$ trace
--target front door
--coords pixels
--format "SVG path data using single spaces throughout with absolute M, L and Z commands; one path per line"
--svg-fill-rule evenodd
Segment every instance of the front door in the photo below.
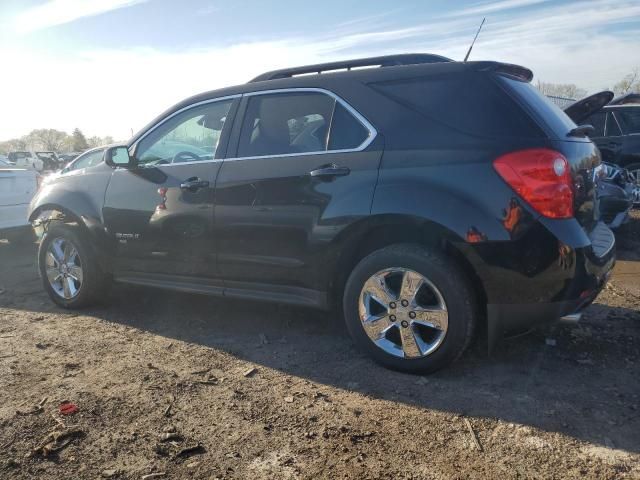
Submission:
M 232 135 L 229 158 L 224 161 L 217 181 L 216 222 L 219 251 L 218 264 L 227 289 L 269 290 L 276 283 L 286 288 L 281 293 L 306 295 L 305 290 L 322 290 L 326 285 L 320 285 L 318 272 L 333 241 L 346 226 L 369 214 L 381 156 L 381 138 L 376 140 L 376 130 L 348 105 L 328 92 L 311 89 L 296 89 L 282 92 L 260 92 L 245 94 Z
M 103 214 L 108 233 L 116 239 L 116 263 L 114 267 L 116 277 L 124 277 L 135 280 L 136 275 L 145 274 L 160 277 L 164 275 L 180 276 L 187 280 L 191 277 L 216 277 L 216 240 L 213 229 L 215 184 L 232 116 L 238 100 L 229 98 L 209 102 L 184 109 L 164 119 L 142 136 L 130 150 L 138 166 L 131 169 L 119 168 L 115 170 L 107 190 Z

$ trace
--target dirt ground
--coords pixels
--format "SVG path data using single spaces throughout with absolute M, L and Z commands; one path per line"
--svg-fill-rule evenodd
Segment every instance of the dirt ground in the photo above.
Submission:
M 42 290 L 35 268 L 35 245 L 0 242 L 0 478 L 78 479 L 113 478 L 276 479 L 285 478 L 407 478 L 428 479 L 461 478 L 640 478 L 640 214 L 618 234 L 619 259 L 613 279 L 578 326 L 556 325 L 505 342 L 491 358 L 479 341 L 453 367 L 425 378 L 386 371 L 355 350 L 344 333 L 333 330 L 324 313 L 120 286 L 116 288 L 110 305 L 82 312 L 67 312 L 55 307 Z M 61 416 L 58 406 L 65 401 L 78 405 L 76 414 Z

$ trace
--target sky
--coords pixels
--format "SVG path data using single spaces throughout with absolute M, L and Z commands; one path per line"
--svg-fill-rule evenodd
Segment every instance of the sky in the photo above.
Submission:
M 473 50 L 471 60 L 494 60 L 520 64 L 533 70 L 536 80 L 559 83 L 574 83 L 590 92 L 609 88 L 640 64 L 640 0 L 408 0 L 392 2 L 385 0 L 323 0 L 319 2 L 283 0 L 0 0 L 0 141 L 21 136 L 36 128 L 53 128 L 69 132 L 79 126 L 87 136 L 110 136 L 123 141 L 175 102 L 200 92 L 242 83 L 263 72 L 277 68 L 344 59 L 399 53 L 430 52 L 461 61 L 483 17 L 487 20 Z

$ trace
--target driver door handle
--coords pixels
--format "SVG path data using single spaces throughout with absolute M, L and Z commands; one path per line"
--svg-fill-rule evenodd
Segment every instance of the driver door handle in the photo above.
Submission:
M 327 165 L 318 168 L 313 170 L 309 173 L 311 177 L 329 177 L 344 176 L 349 175 L 350 169 L 346 167 L 341 167 L 335 164 Z
M 209 181 L 198 179 L 200 178 L 191 178 L 180 184 L 180 188 L 184 190 L 195 191 L 202 188 L 206 188 L 210 185 Z

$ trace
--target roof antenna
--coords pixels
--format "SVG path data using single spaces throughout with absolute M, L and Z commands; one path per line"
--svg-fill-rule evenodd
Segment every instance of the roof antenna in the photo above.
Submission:
M 469 56 L 471 52 L 477 38 L 481 30 L 483 25 L 485 22 L 486 18 L 483 18 L 483 19 L 477 32 L 464 58 L 463 62 L 467 62 Z

